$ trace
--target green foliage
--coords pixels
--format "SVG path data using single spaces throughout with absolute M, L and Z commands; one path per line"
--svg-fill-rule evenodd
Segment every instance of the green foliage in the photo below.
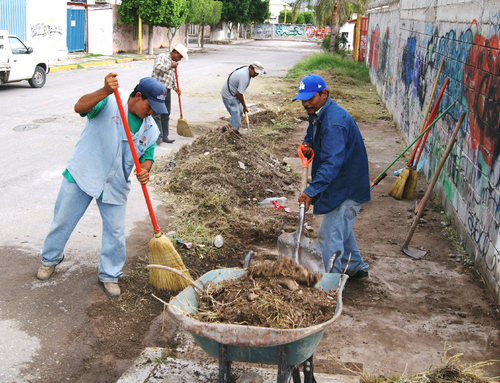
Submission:
M 224 20 L 230 24 L 239 23 L 246 23 L 249 19 L 249 12 L 251 0 L 225 0 L 222 4 L 222 9 L 221 16 Z
M 297 24 L 305 24 L 305 18 L 303 13 L 298 13 L 296 16 L 294 23 Z
M 266 20 L 270 18 L 269 3 L 270 0 L 251 0 L 250 4 L 249 13 L 249 18 L 246 23 L 250 23 L 254 22 L 257 23 L 262 23 Z
M 347 52 L 348 41 L 347 37 L 337 35 L 335 38 L 334 51 L 344 56 Z M 330 34 L 325 38 L 323 40 L 321 46 L 325 51 L 330 51 L 331 45 L 331 34 Z
M 312 12 L 304 12 L 303 15 L 304 13 L 305 24 L 313 24 L 314 22 L 314 16 Z
M 287 74 L 287 78 L 295 79 L 321 70 L 333 70 L 341 76 L 350 77 L 362 83 L 370 83 L 369 70 L 365 63 L 356 62 L 348 59 L 344 59 L 339 55 L 333 55 L 327 52 L 319 54 L 315 54 L 296 64 Z
M 164 3 L 163 14 L 163 19 L 159 25 L 160 26 L 170 28 L 177 28 L 182 25 L 185 21 L 188 12 L 187 5 L 188 4 L 187 0 L 160 0 Z
M 279 16 L 279 23 L 284 23 L 285 21 L 285 11 L 286 13 L 286 22 L 288 23 L 292 23 L 292 11 L 290 10 L 281 10 Z
M 140 15 L 143 24 L 154 26 L 160 26 L 164 18 L 164 13 L 165 4 L 170 1 L 179 1 L 177 0 L 122 0 L 121 4 L 118 9 L 118 12 L 120 16 L 119 22 L 137 26 Z

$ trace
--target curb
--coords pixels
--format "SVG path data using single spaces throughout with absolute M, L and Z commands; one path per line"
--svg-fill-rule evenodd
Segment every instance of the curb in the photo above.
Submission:
M 55 72 L 67 70 L 84 68 L 98 66 L 103 66 L 112 65 L 125 62 L 136 61 L 149 61 L 154 59 L 145 57 L 143 58 L 131 57 L 129 58 L 119 58 L 110 60 L 100 61 L 84 62 L 72 64 L 56 66 L 51 67 L 49 72 Z

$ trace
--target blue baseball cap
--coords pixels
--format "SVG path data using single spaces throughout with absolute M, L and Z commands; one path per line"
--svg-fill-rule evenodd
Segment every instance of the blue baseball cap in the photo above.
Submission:
M 159 81 L 157 79 L 150 77 L 142 78 L 137 86 L 137 91 L 147 98 L 151 107 L 155 113 L 162 114 L 167 114 L 168 112 L 166 106 L 165 107 L 166 90 L 165 86 Z
M 308 75 L 301 80 L 298 87 L 298 94 L 294 97 L 292 101 L 297 100 L 295 99 L 302 100 L 308 100 L 312 98 L 317 92 L 327 88 L 325 82 L 321 76 L 315 75 Z

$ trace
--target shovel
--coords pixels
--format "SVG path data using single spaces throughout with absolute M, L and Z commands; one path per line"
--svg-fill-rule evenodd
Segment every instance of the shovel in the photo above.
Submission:
M 418 223 L 423 214 L 424 209 L 425 205 L 430 197 L 437 180 L 449 154 L 454 146 L 456 137 L 459 131 L 461 125 L 466 115 L 466 112 L 462 112 L 450 139 L 448 145 L 444 154 L 436 170 L 433 178 L 423 198 L 417 215 L 413 223 L 409 233 L 402 247 L 402 251 L 407 255 L 415 259 L 420 259 L 424 257 L 428 252 L 410 247 L 409 248 L 409 244 Z
M 247 126 L 247 133 L 249 137 L 250 135 L 250 127 L 249 122 L 248 113 L 245 113 L 245 115 Z
M 322 253 L 317 243 L 313 240 L 302 235 L 305 216 L 305 203 L 301 203 L 299 207 L 299 221 L 297 230 L 293 233 L 284 233 L 278 237 L 278 247 L 279 257 L 284 256 L 291 258 L 294 262 L 310 269 L 310 271 L 323 273 L 324 269 Z M 309 162 L 314 158 L 314 153 L 308 161 L 305 157 L 302 152 L 303 145 L 299 145 L 298 150 L 298 154 L 302 161 L 301 186 L 301 191 L 307 187 L 308 169 Z

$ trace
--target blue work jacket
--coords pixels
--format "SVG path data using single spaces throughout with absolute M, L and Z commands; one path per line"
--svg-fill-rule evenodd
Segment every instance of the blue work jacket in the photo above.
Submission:
M 370 185 L 367 153 L 359 129 L 351 116 L 328 97 L 328 98 L 316 119 L 309 115 L 309 124 L 304 141 L 314 150 L 314 157 L 311 170 L 312 181 L 304 191 L 308 195 L 313 198 L 314 214 L 325 214 L 331 211 L 347 199 L 351 199 L 361 203 L 370 202 Z

